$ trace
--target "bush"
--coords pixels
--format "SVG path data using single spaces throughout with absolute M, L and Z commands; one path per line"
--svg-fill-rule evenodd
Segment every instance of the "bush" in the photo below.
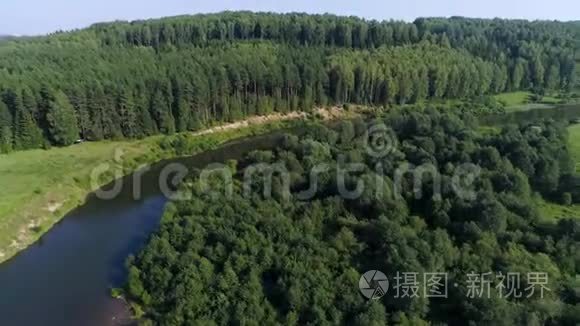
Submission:
M 564 192 L 561 197 L 561 204 L 567 206 L 573 205 L 572 204 L 572 194 L 569 192 Z

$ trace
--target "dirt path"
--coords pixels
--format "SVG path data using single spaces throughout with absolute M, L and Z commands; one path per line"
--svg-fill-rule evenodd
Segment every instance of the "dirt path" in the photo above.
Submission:
M 256 116 L 248 118 L 244 120 L 217 126 L 193 133 L 194 136 L 206 135 L 228 130 L 244 128 L 253 125 L 258 125 L 271 122 L 302 119 L 309 117 L 307 112 L 302 112 L 294 111 L 286 114 L 275 113 L 264 116 Z M 331 120 L 345 116 L 348 113 L 339 107 L 334 107 L 330 108 L 318 108 L 313 110 L 312 114 L 320 116 L 325 120 Z

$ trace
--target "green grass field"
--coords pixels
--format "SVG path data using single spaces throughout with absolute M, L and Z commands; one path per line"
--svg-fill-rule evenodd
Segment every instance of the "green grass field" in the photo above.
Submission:
M 495 96 L 495 99 L 505 104 L 507 108 L 512 107 L 519 106 L 528 102 L 529 97 L 531 96 L 531 92 L 519 91 L 521 92 L 517 92 L 503 93 Z
M 56 148 L 48 150 L 35 150 L 12 153 L 0 156 L 0 182 L 2 186 L 0 190 L 0 260 L 8 257 L 32 242 L 54 223 L 65 212 L 81 203 L 86 195 L 91 190 L 89 179 L 91 169 L 102 164 L 113 162 L 115 152 L 120 151 L 124 152 L 127 164 L 138 157 L 145 157 L 153 151 L 156 141 L 152 138 L 147 140 L 132 142 L 104 142 L 86 143 L 64 148 Z
M 560 219 L 565 218 L 580 218 L 580 205 L 576 204 L 577 205 L 566 206 L 554 203 L 541 200 L 538 206 L 539 207 L 541 216 L 543 221 L 553 223 L 557 223 Z
M 107 164 L 123 170 L 124 174 L 129 174 L 142 164 L 155 162 L 163 159 L 186 155 L 190 155 L 215 148 L 228 141 L 238 138 L 266 133 L 273 130 L 292 126 L 299 122 L 279 121 L 221 131 L 201 136 L 189 136 L 185 134 L 169 136 L 157 136 L 135 141 L 114 141 L 90 142 L 63 148 L 54 148 L 47 150 L 33 150 L 0 155 L 0 231 L 0 262 L 6 260 L 35 241 L 70 210 L 83 203 L 87 195 L 97 188 L 114 180 L 114 173 L 107 174 L 97 182 L 91 182 L 91 171 L 100 165 Z M 178 137 L 185 140 L 186 152 L 176 153 L 174 148 L 167 145 Z
M 548 95 L 543 97 L 541 101 L 536 103 L 532 103 L 532 93 L 525 91 L 520 91 L 516 92 L 511 92 L 499 94 L 493 97 L 498 101 L 504 104 L 507 112 L 522 111 L 533 109 L 545 109 L 552 108 L 554 105 L 561 104 L 561 100 L 552 95 Z
M 57 184 L 61 186 L 76 186 L 87 185 L 83 182 L 92 167 L 111 161 L 116 150 L 124 151 L 125 156 L 130 158 L 146 154 L 153 146 L 153 140 L 134 142 L 100 142 L 88 143 L 62 148 L 56 148 L 48 150 L 34 150 L 14 153 L 0 156 L 0 179 L 3 186 L 0 190 L 0 218 L 3 222 L 13 210 L 29 203 L 32 198 L 50 195 L 57 197 L 56 189 L 51 189 Z

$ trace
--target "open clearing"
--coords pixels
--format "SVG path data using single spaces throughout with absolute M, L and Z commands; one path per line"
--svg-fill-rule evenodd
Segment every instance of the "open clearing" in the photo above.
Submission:
M 506 111 L 510 112 L 519 111 L 523 111 L 535 109 L 547 109 L 552 108 L 556 105 L 561 103 L 561 100 L 557 98 L 552 94 L 548 96 L 544 96 L 541 101 L 534 103 L 532 100 L 533 93 L 526 91 L 519 91 L 517 92 L 512 92 L 504 93 L 494 96 L 494 98 L 505 105 Z

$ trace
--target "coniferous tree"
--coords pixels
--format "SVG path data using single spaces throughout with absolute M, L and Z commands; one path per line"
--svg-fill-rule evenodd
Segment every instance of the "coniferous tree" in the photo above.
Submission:
M 125 137 L 132 138 L 136 137 L 138 134 L 137 118 L 137 114 L 135 106 L 132 95 L 128 91 L 124 90 L 120 94 L 117 100 L 117 110 L 118 110 L 121 123 L 122 132 Z
M 523 60 L 517 60 L 513 68 L 513 70 L 511 76 L 511 90 L 516 90 L 521 89 L 524 77 L 525 71 L 525 61 Z
M 30 110 L 22 105 L 22 106 L 17 107 L 15 118 L 14 138 L 15 148 L 21 150 L 32 149 L 42 147 L 44 143 L 42 132 L 34 120 Z
M 560 84 L 560 68 L 559 63 L 556 62 L 550 66 L 547 71 L 545 75 L 544 84 L 545 88 L 550 90 L 554 90 L 558 88 Z
M 123 137 L 122 125 L 119 108 L 118 110 L 115 96 L 104 96 L 101 103 L 102 115 L 102 119 L 103 135 L 105 139 L 119 139 Z M 105 94 L 115 94 L 116 92 L 111 88 L 105 88 Z
M 90 117 L 90 123 L 87 130 L 87 139 L 92 140 L 100 140 L 104 139 L 104 93 L 100 85 L 96 84 L 98 85 L 91 86 L 87 93 L 88 110 Z
M 143 103 L 138 105 L 138 113 L 139 113 L 137 126 L 139 126 L 139 136 L 143 137 L 152 135 L 157 134 L 158 130 L 149 110 L 146 104 Z
M 88 105 L 85 91 L 80 88 L 74 88 L 70 93 L 69 97 L 71 103 L 75 109 L 77 119 L 78 127 L 79 125 L 80 134 L 83 139 L 88 137 L 89 132 L 91 129 L 92 122 L 89 110 L 90 105 Z
M 9 110 L 7 105 L 0 99 L 0 153 L 6 153 L 12 150 L 13 139 L 12 124 L 12 116 Z
M 31 90 L 25 87 L 22 91 L 22 109 L 15 112 L 15 136 L 22 149 L 30 149 L 43 147 L 46 141 L 44 140 L 43 133 L 37 123 L 38 111 L 38 106 Z
M 74 109 L 66 95 L 62 91 L 57 91 L 52 98 L 48 99 L 49 105 L 46 118 L 49 125 L 49 136 L 54 145 L 69 145 L 79 138 L 79 131 Z
M 530 63 L 530 71 L 532 72 L 531 81 L 533 85 L 533 87 L 538 88 L 539 88 L 543 87 L 545 70 L 542 61 L 539 57 L 540 56 L 535 56 Z
M 162 92 L 159 89 L 155 91 L 151 100 L 151 111 L 154 112 L 154 116 L 157 123 L 158 129 L 161 133 L 167 134 L 171 134 L 175 132 L 175 122 L 168 103 Z

